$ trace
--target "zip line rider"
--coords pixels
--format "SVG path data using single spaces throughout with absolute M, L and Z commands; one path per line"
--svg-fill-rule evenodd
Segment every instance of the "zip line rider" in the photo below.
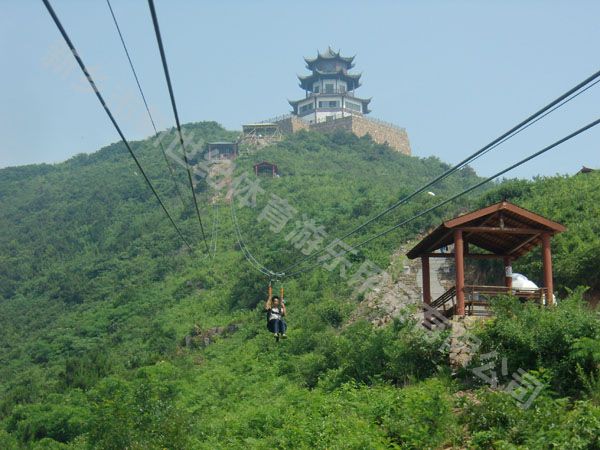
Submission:
M 269 295 L 265 305 L 265 309 L 267 313 L 267 327 L 269 331 L 273 333 L 276 340 L 280 338 L 287 338 L 286 333 L 287 325 L 282 317 L 286 316 L 286 308 L 282 296 L 281 300 L 278 296 L 272 296 L 271 286 L 269 286 Z

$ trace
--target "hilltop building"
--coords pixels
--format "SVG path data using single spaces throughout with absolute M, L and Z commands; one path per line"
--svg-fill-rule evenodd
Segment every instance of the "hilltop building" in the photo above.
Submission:
M 318 53 L 317 58 L 305 58 L 306 68 L 312 71 L 311 75 L 299 76 L 300 86 L 305 92 L 305 98 L 289 101 L 293 109 L 293 114 L 310 124 L 342 118 L 351 115 L 361 116 L 370 112 L 368 105 L 372 99 L 363 99 L 355 96 L 354 92 L 360 85 L 361 74 L 353 74 L 348 71 L 354 67 L 353 61 L 355 57 L 344 57 L 330 48 L 324 53 Z
M 360 137 L 369 134 L 375 142 L 388 145 L 399 152 L 410 155 L 411 151 L 406 130 L 393 124 L 366 117 L 371 112 L 369 108 L 370 98 L 363 98 L 355 96 L 355 90 L 361 86 L 360 79 L 362 74 L 349 72 L 354 66 L 354 57 L 343 56 L 330 47 L 323 53 L 318 52 L 316 58 L 304 58 L 307 68 L 311 73 L 307 75 L 298 76 L 300 87 L 304 90 L 305 96 L 298 100 L 287 100 L 292 108 L 291 113 L 260 123 L 265 128 L 271 129 L 269 133 L 257 133 L 257 124 L 244 125 L 242 142 L 254 146 L 260 146 L 272 143 L 274 137 L 280 138 L 284 135 L 294 133 L 304 129 L 322 132 L 332 132 L 338 130 L 348 131 Z

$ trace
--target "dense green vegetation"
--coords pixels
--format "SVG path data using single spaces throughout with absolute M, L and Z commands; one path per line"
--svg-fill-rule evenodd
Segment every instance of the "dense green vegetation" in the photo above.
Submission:
M 64 163 L 11 168 L 0 170 L 0 371 L 0 448 L 200 449 L 265 448 L 600 448 L 600 320 L 585 307 L 579 284 L 598 289 L 598 201 L 600 177 L 595 174 L 501 183 L 481 197 L 471 197 L 419 220 L 360 250 L 352 259 L 352 274 L 366 258 L 385 269 L 398 246 L 458 211 L 504 197 L 567 224 L 569 232 L 556 239 L 557 283 L 570 298 L 548 311 L 504 299 L 497 301 L 497 318 L 478 331 L 482 354 L 494 351 L 508 360 L 509 374 L 522 367 L 545 385 L 532 406 L 524 411 L 509 393 L 491 389 L 468 368 L 453 375 L 442 348 L 446 333 L 429 334 L 407 314 L 381 329 L 362 321 L 347 322 L 361 297 L 336 271 L 313 270 L 287 282 L 290 338 L 277 345 L 266 331 L 261 306 L 267 283 L 246 261 L 239 250 L 229 210 L 221 194 L 214 207 L 205 206 L 216 194 L 203 182 L 197 186 L 208 235 L 216 213 L 219 221 L 216 257 L 205 258 L 190 199 L 183 209 L 158 150 L 149 140 L 133 144 L 143 164 L 196 249 L 188 253 L 158 207 L 120 143 L 90 155 L 80 155 Z M 272 147 L 238 158 L 234 178 L 250 172 L 255 161 L 269 160 L 279 165 L 281 178 L 262 178 L 255 208 L 234 203 L 245 242 L 257 259 L 278 271 L 303 255 L 286 237 L 303 216 L 322 224 L 330 239 L 346 232 L 448 167 L 437 159 L 407 157 L 366 139 L 343 133 L 328 136 L 301 132 Z M 435 187 L 436 197 L 425 195 L 350 240 L 354 244 L 479 180 L 468 168 Z M 268 222 L 258 219 L 273 193 L 288 201 L 298 212 L 279 234 L 272 231 Z M 199 141 L 232 139 L 234 135 L 212 122 L 187 125 Z M 528 274 L 537 271 L 535 254 L 520 267 Z M 178 168 L 179 181 L 185 186 L 185 173 Z

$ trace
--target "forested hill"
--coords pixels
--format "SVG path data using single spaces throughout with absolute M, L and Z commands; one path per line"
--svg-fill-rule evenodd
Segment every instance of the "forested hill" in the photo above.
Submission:
M 585 401 L 585 387 L 595 378 L 576 377 L 591 371 L 595 361 L 585 353 L 570 355 L 573 341 L 596 338 L 598 320 L 573 299 L 542 318 L 539 311 L 527 310 L 528 322 L 515 323 L 507 304 L 495 327 L 482 333 L 484 345 L 521 355 L 519 345 L 542 344 L 530 337 L 552 332 L 553 357 L 545 346 L 529 349 L 518 364 L 528 370 L 538 370 L 550 388 L 540 405 L 540 416 L 557 419 L 541 424 L 517 407 L 507 394 L 491 394 L 468 379 L 450 380 L 446 355 L 438 351 L 443 335 L 432 337 L 414 328 L 408 319 L 379 330 L 362 321 L 347 325 L 347 319 L 362 297 L 347 280 L 366 261 L 385 270 L 397 247 L 449 216 L 482 203 L 481 192 L 424 217 L 364 247 L 351 257 L 347 274 L 317 268 L 285 282 L 290 338 L 276 345 L 266 330 L 259 303 L 264 300 L 268 281 L 243 257 L 225 191 L 239 190 L 232 202 L 243 241 L 258 261 L 277 272 L 304 256 L 294 230 L 306 220 L 321 228 L 326 242 L 347 232 L 449 167 L 439 159 L 404 156 L 366 138 L 340 133 L 329 136 L 302 131 L 273 146 L 239 157 L 222 193 L 202 181 L 196 188 L 208 242 L 215 254 L 206 256 L 184 170 L 177 165 L 176 177 L 185 198 L 183 207 L 158 147 L 149 140 L 132 143 L 134 150 L 194 250 L 188 251 L 164 215 L 121 142 L 89 155 L 80 155 L 60 164 L 0 169 L 0 431 L 0 448 L 207 448 L 442 448 L 470 440 L 476 448 L 489 448 L 494 439 L 515 442 L 502 427 L 517 428 L 515 440 L 543 439 L 547 429 L 559 430 L 567 444 L 574 433 L 586 436 L 577 426 L 582 409 L 600 419 L 594 400 L 576 406 L 555 399 L 567 395 Z M 598 174 L 580 177 L 504 183 L 489 191 L 485 200 L 510 195 L 528 206 L 576 228 L 584 237 L 597 232 L 597 206 L 576 207 L 572 201 L 552 201 L 545 186 L 560 186 L 565 196 L 572 184 L 597 196 Z M 462 170 L 419 197 L 346 241 L 355 244 L 480 180 L 470 168 Z M 237 136 L 211 121 L 184 126 L 197 142 L 231 140 Z M 265 215 L 275 196 L 286 202 L 290 219 L 278 226 Z M 590 279 L 584 269 L 572 272 L 558 264 L 558 279 L 572 288 Z M 278 164 L 279 178 L 254 177 L 252 165 L 263 160 Z M 580 250 L 584 239 L 570 235 L 558 244 L 557 258 Z M 258 182 L 255 200 L 245 203 L 240 186 L 246 181 Z M 558 333 L 547 324 L 564 323 L 567 316 L 574 325 Z M 473 388 L 473 403 L 456 392 Z M 560 380 L 578 378 L 569 388 Z M 556 362 L 568 353 L 570 364 Z M 518 343 L 507 336 L 522 336 Z

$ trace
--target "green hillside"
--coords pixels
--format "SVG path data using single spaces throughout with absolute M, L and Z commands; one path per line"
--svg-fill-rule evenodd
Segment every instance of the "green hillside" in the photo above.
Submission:
M 214 257 L 206 256 L 188 189 L 183 208 L 158 148 L 149 141 L 133 142 L 133 148 L 195 251 L 189 253 L 162 213 L 122 144 L 113 144 L 92 155 L 80 155 L 64 163 L 0 169 L 0 346 L 0 448 L 188 449 L 193 448 L 465 448 L 467 440 L 471 448 L 599 448 L 600 419 L 598 372 L 600 321 L 583 306 L 579 289 L 553 310 L 542 311 L 505 299 L 498 303 L 498 318 L 479 333 L 483 349 L 509 355 L 511 372 L 519 367 L 533 372 L 546 386 L 532 407 L 523 411 L 509 394 L 490 390 L 467 371 L 452 375 L 441 347 L 445 334 L 428 334 L 408 316 L 380 329 L 360 320 L 349 325 L 347 319 L 363 296 L 348 282 L 366 260 L 385 270 L 398 247 L 443 219 L 492 198 L 505 197 L 564 223 L 570 228 L 556 245 L 557 285 L 574 289 L 581 284 L 598 288 L 597 259 L 575 258 L 598 248 L 598 203 L 590 203 L 600 188 L 599 175 L 507 182 L 442 209 L 364 247 L 351 257 L 347 277 L 318 267 L 285 282 L 290 339 L 276 344 L 265 328 L 262 307 L 268 280 L 250 265 L 240 249 L 225 190 L 219 195 L 204 182 L 197 185 L 207 238 L 217 247 Z M 239 192 L 233 203 L 243 240 L 258 261 L 279 272 L 304 255 L 294 244 L 295 222 L 314 221 L 330 239 L 342 235 L 449 167 L 438 159 L 404 156 L 370 140 L 343 133 L 327 136 L 303 131 L 274 146 L 237 158 L 231 189 L 254 177 L 252 164 L 264 160 L 278 164 L 280 178 L 261 177 L 255 205 L 244 206 Z M 424 194 L 346 241 L 355 244 L 480 180 L 468 167 L 433 188 L 435 196 Z M 261 216 L 274 195 L 287 201 L 295 212 L 278 233 Z M 199 142 L 231 139 L 236 135 L 211 122 L 186 125 Z M 178 181 L 185 190 L 186 172 L 177 168 Z M 537 271 L 533 256 L 525 270 Z

